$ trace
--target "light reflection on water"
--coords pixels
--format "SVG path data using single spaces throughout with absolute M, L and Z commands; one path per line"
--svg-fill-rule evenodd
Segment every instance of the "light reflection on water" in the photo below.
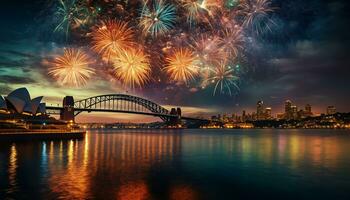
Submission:
M 63 199 L 200 199 L 237 198 L 261 198 L 265 197 L 289 199 L 302 198 L 337 199 L 350 197 L 350 131 L 302 130 L 159 130 L 113 131 L 90 131 L 83 140 L 50 141 L 39 141 L 8 143 L 2 142 L 0 146 L 0 169 L 5 169 L 0 172 L 0 198 Z

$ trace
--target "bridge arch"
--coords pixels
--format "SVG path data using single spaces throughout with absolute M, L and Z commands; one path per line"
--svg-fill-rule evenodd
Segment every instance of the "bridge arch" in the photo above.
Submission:
M 161 106 L 149 100 L 139 97 L 130 95 L 122 94 L 110 94 L 104 95 L 96 96 L 74 102 L 74 107 L 77 111 L 73 114 L 76 116 L 84 111 L 94 110 L 118 112 L 118 111 L 139 114 L 152 115 L 160 117 L 162 120 L 167 121 L 171 117 L 173 117 L 168 110 Z

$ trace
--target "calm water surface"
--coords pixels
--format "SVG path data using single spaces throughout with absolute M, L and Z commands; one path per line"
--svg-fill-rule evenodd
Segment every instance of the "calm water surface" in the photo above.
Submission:
M 295 199 L 350 199 L 350 131 L 338 130 L 218 130 L 118 130 L 101 130 L 89 132 L 84 140 L 8 142 L 0 142 L 0 199 L 163 199 Z

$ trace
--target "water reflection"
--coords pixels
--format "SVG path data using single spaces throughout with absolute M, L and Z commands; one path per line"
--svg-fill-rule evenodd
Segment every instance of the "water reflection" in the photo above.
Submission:
M 8 172 L 9 188 L 7 191 L 8 194 L 11 195 L 16 192 L 18 188 L 17 187 L 17 167 L 18 169 L 17 160 L 17 152 L 15 144 L 12 144 L 11 147 L 9 159 Z
M 349 133 L 338 132 L 326 133 L 292 131 L 280 130 L 243 131 L 209 130 L 186 130 L 182 131 L 143 131 L 89 132 L 84 140 L 23 142 L 1 145 L 0 153 L 8 155 L 7 162 L 0 162 L 0 169 L 7 168 L 6 173 L 0 173 L 0 180 L 7 180 L 2 186 L 0 197 L 18 198 L 28 194 L 32 198 L 87 199 L 91 198 L 110 199 L 213 199 L 230 195 L 238 197 L 259 195 L 245 192 L 252 189 L 259 191 L 267 187 L 273 190 L 290 193 L 291 198 L 305 188 L 320 190 L 324 197 L 343 195 L 350 189 L 350 159 L 347 154 L 350 143 Z

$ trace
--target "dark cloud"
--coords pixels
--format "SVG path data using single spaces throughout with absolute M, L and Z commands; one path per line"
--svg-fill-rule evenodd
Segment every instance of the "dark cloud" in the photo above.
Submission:
M 12 90 L 13 92 L 13 89 L 7 85 L 0 84 L 0 95 L 4 95 L 10 93 Z
M 26 84 L 35 83 L 36 81 L 31 78 L 27 77 L 23 77 L 7 75 L 0 75 L 0 83 L 12 85 L 10 84 Z
M 38 57 L 30 53 L 17 51 L 15 50 L 7 49 L 9 50 L 1 50 L 0 48 L 0 54 L 2 55 L 6 54 L 10 56 L 19 56 L 25 58 L 33 58 Z

